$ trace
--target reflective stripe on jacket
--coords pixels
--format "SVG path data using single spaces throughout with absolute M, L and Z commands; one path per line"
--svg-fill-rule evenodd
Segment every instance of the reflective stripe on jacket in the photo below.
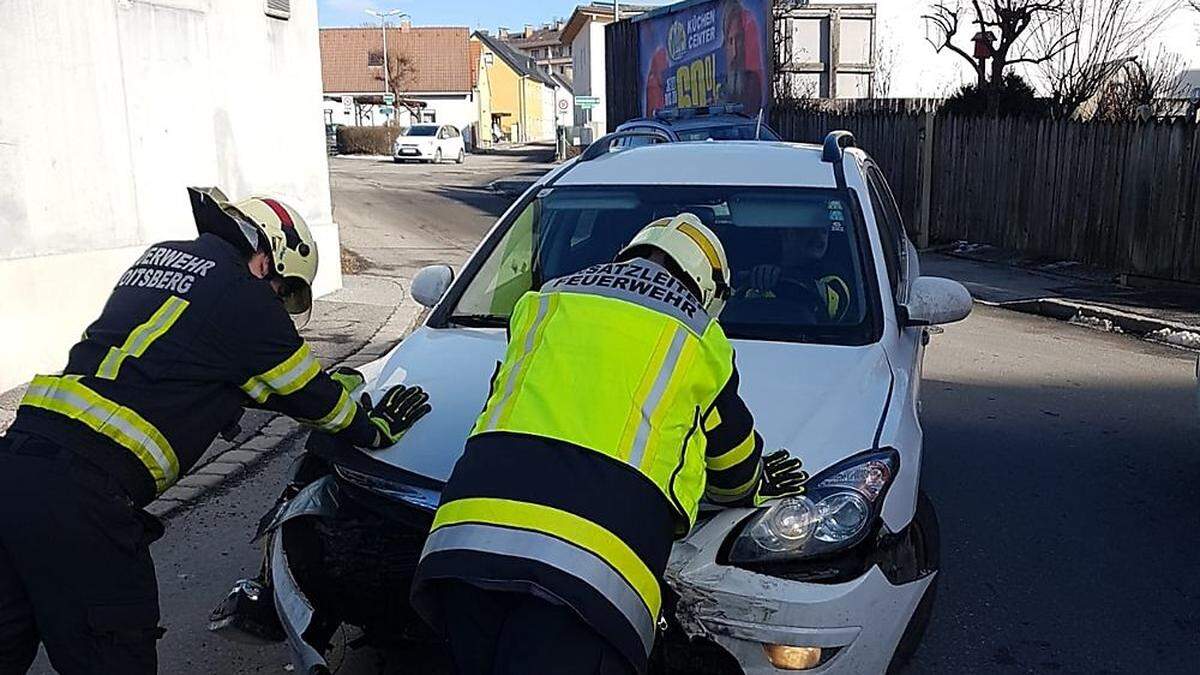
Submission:
M 63 376 L 37 376 L 21 403 L 13 428 L 44 437 L 81 454 L 110 471 L 139 505 L 147 503 L 177 480 L 197 461 L 215 437 L 238 419 L 245 404 L 268 408 L 301 419 L 327 432 L 347 434 L 351 443 L 364 444 L 374 438 L 374 429 L 345 390 L 322 371 L 267 281 L 252 277 L 241 254 L 232 245 L 209 233 L 193 241 L 164 242 L 151 247 L 121 276 L 100 315 L 71 350 Z
M 761 477 L 761 440 L 738 393 L 732 348 L 721 329 L 678 282 L 662 268 L 644 259 L 601 266 L 553 281 L 518 300 L 510 322 L 510 342 L 488 400 L 447 485 L 414 582 L 414 606 L 438 626 L 437 610 L 423 601 L 425 585 L 443 577 L 537 593 L 572 606 L 640 670 L 645 669 L 662 603 L 660 584 L 673 539 L 691 528 L 707 484 L 711 498 L 730 504 L 751 499 Z

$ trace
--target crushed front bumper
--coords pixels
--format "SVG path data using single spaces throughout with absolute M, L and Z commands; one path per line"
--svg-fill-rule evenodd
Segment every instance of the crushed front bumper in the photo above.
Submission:
M 290 499 L 280 501 L 261 521 L 256 539 L 266 537 L 265 580 L 239 580 L 229 595 L 214 611 L 210 619 L 209 629 L 237 641 L 255 643 L 286 640 L 291 648 L 298 672 L 308 675 L 320 675 L 330 672 L 321 653 L 304 639 L 304 635 L 312 625 L 316 609 L 296 580 L 288 560 L 284 524 L 299 517 L 332 517 L 339 507 L 339 488 L 332 476 L 315 481 L 302 489 Z M 261 603 L 273 602 L 275 612 L 271 620 L 261 620 L 268 611 Z M 259 596 L 270 593 L 269 598 Z
M 736 657 L 746 675 L 773 675 L 798 672 L 776 669 L 769 661 L 763 644 L 822 648 L 827 655 L 818 666 L 802 672 L 824 675 L 839 673 L 884 673 L 909 621 L 935 575 L 931 574 L 903 585 L 893 585 L 876 565 L 851 582 L 831 584 L 799 582 L 719 564 L 716 559 L 724 541 L 750 511 L 740 509 L 721 511 L 674 548 L 665 578 L 678 598 L 675 616 L 686 636 L 713 641 Z
M 824 656 L 819 665 L 804 672 L 818 674 L 885 672 L 914 611 L 934 579 L 933 573 L 901 585 L 893 584 L 877 565 L 845 583 L 808 583 L 762 574 L 718 563 L 718 556 L 724 542 L 751 511 L 743 509 L 719 511 L 674 548 L 665 578 L 676 598 L 674 627 L 687 638 L 710 643 L 731 654 L 746 675 L 778 675 L 798 672 L 777 669 L 769 662 L 763 644 L 822 648 Z M 295 549 L 286 524 L 301 517 L 334 520 L 350 498 L 338 480 L 329 475 L 308 485 L 264 517 L 258 533 L 267 539 L 267 583 L 284 637 L 292 649 L 298 672 L 314 675 L 329 672 L 318 647 L 306 640 L 317 621 L 317 606 L 301 587 L 287 552 Z M 417 498 L 405 494 L 406 502 Z

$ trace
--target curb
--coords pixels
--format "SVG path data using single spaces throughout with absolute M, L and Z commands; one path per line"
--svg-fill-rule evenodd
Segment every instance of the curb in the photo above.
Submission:
M 170 518 L 204 495 L 249 471 L 272 454 L 278 447 L 292 442 L 308 434 L 309 430 L 285 415 L 249 409 L 242 417 L 243 430 L 233 442 L 218 438 L 214 443 L 228 446 L 203 463 L 196 466 L 185 476 L 146 507 L 147 512 L 159 518 Z M 400 311 L 399 306 L 363 346 L 327 368 L 348 365 L 358 366 L 382 356 L 397 343 L 409 335 L 424 319 L 428 312 L 423 308 L 406 321 L 397 339 L 384 345 L 375 345 L 375 339 L 391 325 Z
M 977 299 L 973 300 L 982 305 L 1055 319 L 1110 332 L 1123 333 L 1141 339 L 1190 351 L 1200 351 L 1200 327 L 1146 316 L 1101 306 L 1055 298 L 1047 298 L 1006 302 L 994 302 Z

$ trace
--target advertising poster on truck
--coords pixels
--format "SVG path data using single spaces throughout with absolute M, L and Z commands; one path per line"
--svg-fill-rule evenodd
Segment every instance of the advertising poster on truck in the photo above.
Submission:
M 663 13 L 652 12 L 638 19 L 639 67 L 643 114 L 650 115 L 663 108 L 687 108 L 726 103 L 742 104 L 744 113 L 753 115 L 768 105 L 771 87 L 768 62 L 770 17 L 770 0 L 706 0 L 680 3 Z

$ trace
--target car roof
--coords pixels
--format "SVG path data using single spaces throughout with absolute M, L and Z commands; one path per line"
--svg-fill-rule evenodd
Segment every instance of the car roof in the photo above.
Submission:
M 721 185 L 807 187 L 835 188 L 836 181 L 830 164 L 821 161 L 822 148 L 816 145 L 763 141 L 698 141 L 655 144 L 616 150 L 586 162 L 576 162 L 562 174 L 556 185 Z

